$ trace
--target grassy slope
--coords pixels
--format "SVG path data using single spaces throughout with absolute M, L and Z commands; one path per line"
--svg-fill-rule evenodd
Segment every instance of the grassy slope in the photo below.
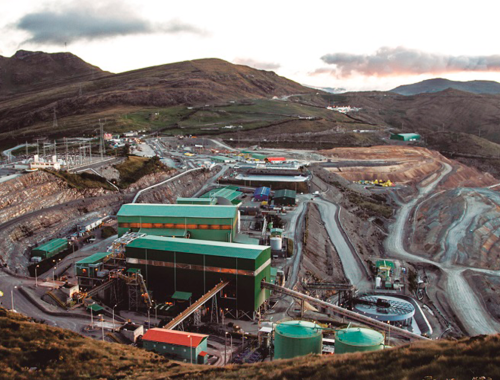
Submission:
M 120 180 L 119 187 L 124 188 L 137 181 L 141 178 L 147 175 L 169 170 L 169 168 L 162 163 L 158 157 L 149 158 L 143 157 L 130 156 L 122 163 L 114 166 L 120 173 Z
M 174 378 L 225 379 L 332 379 L 346 380 L 369 379 L 399 380 L 404 379 L 424 379 L 425 375 L 436 379 L 471 379 L 475 376 L 486 376 L 496 379 L 500 378 L 500 336 L 476 337 L 459 341 L 421 342 L 394 349 L 363 354 L 359 353 L 327 357 L 311 356 L 256 365 L 233 366 L 218 368 L 184 365 L 166 360 L 159 356 L 136 348 L 93 340 L 62 329 L 34 323 L 23 317 L 0 308 L 0 361 L 3 370 L 0 375 L 0 379 L 155 379 Z M 30 372 L 29 367 L 38 367 Z

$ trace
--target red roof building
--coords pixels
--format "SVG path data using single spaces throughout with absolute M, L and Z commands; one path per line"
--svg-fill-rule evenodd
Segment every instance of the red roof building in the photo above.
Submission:
M 203 340 L 204 339 L 208 338 L 208 335 L 187 332 L 174 330 L 170 330 L 159 328 L 152 328 L 147 331 L 144 335 L 142 339 L 144 340 L 150 341 L 188 347 L 198 347 Z
M 282 157 L 268 157 L 266 160 L 269 162 L 285 162 L 286 160 L 286 158 Z
M 143 347 L 149 351 L 153 351 L 165 355 L 175 360 L 190 362 L 194 364 L 206 364 L 208 359 L 207 352 L 207 343 L 208 335 L 194 333 L 174 330 L 170 330 L 159 328 L 149 329 L 142 337 Z

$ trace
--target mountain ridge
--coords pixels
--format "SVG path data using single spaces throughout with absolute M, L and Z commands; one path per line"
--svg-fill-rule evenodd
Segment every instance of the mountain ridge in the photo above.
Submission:
M 389 91 L 398 94 L 408 96 L 426 93 L 433 93 L 443 91 L 449 88 L 476 94 L 500 94 L 500 83 L 493 81 L 480 80 L 466 81 L 454 81 L 442 78 L 434 78 L 411 84 L 405 85 L 401 85 Z

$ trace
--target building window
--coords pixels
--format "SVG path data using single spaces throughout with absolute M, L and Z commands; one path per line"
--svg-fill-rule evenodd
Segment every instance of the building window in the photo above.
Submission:
M 186 348 L 185 350 L 184 348 L 184 352 L 187 352 Z

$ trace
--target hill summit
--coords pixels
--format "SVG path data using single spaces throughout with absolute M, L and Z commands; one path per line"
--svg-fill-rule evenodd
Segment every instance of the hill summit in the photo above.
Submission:
M 439 92 L 447 89 L 451 89 L 478 94 L 500 94 L 500 83 L 493 81 L 488 81 L 480 80 L 461 82 L 463 81 L 453 81 L 442 78 L 435 78 L 412 84 L 399 86 L 389 91 L 402 95 L 414 95 L 422 93 L 430 93 Z

